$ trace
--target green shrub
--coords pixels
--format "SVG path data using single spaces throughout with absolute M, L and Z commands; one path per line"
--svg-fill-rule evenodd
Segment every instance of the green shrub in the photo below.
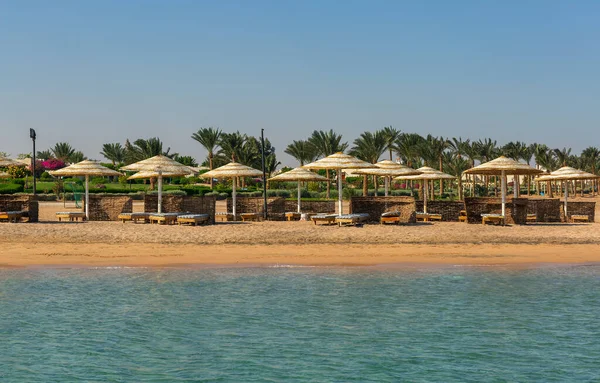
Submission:
M 9 194 L 20 193 L 24 191 L 24 186 L 18 184 L 12 183 L 8 184 L 0 184 L 0 194 Z
M 48 173 L 50 172 L 45 171 L 41 174 L 40 179 L 41 180 L 46 181 L 50 181 L 54 178 Z
M 21 185 L 25 185 L 25 180 L 23 179 L 13 179 L 11 182 L 11 183 Z

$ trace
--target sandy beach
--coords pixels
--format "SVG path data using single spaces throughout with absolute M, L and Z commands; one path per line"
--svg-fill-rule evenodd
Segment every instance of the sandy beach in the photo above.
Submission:
M 366 225 L 362 228 L 329 226 L 323 227 L 303 222 L 222 223 L 202 227 L 148 225 L 116 222 L 59 223 L 53 220 L 55 211 L 65 210 L 61 203 L 41 203 L 39 223 L 0 224 L 0 265 L 7 267 L 14 266 L 75 265 L 120 266 L 235 265 L 358 265 L 413 264 L 500 265 L 518 265 L 552 263 L 577 263 L 600 262 L 600 224 L 540 224 L 501 227 L 450 223 L 421 224 L 405 226 Z M 136 203 L 135 211 L 142 207 Z

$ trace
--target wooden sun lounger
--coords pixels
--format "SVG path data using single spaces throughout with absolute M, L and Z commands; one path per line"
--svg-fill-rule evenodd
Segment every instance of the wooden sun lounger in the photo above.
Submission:
M 193 226 L 204 224 L 208 222 L 209 220 L 209 215 L 207 214 L 187 214 L 185 215 L 179 215 L 177 218 L 177 222 L 179 225 L 184 224 L 189 224 Z
M 248 221 L 259 221 L 260 217 L 261 216 L 257 213 L 241 213 L 239 216 L 243 219 L 241 220 L 245 222 Z
M 482 223 L 484 226 L 487 222 L 505 225 L 505 218 L 503 215 L 499 214 L 481 214 L 482 219 Z
M 295 221 L 300 219 L 301 217 L 301 213 L 295 212 L 286 212 L 285 215 L 286 220 L 289 221 Z
M 233 214 L 231 213 L 220 212 L 215 214 L 215 220 L 224 221 L 233 221 Z
M 581 222 L 589 222 L 589 216 L 587 215 L 571 215 L 571 221 L 572 223 Z
M 159 224 L 174 224 L 177 220 L 179 213 L 151 213 L 149 216 L 149 220 L 152 225 L 154 223 Z
M 22 211 L 8 211 L 4 212 L 0 212 L 0 220 L 6 220 L 7 222 L 11 222 L 15 223 L 20 222 L 20 221 L 22 217 L 23 213 Z
M 150 213 L 138 212 L 134 213 L 123 213 L 119 214 L 118 219 L 125 223 L 126 221 L 130 221 L 134 223 L 138 223 L 138 221 L 143 221 L 141 222 L 145 223 L 149 222 L 149 219 Z
M 360 213 L 362 214 L 351 214 L 339 216 L 338 215 L 335 219 L 335 223 L 337 223 L 340 227 L 344 225 L 355 225 L 363 222 L 369 219 L 369 214 L 365 213 Z
M 313 216 L 312 215 L 311 219 L 314 223 L 316 226 L 318 222 L 319 223 L 324 225 L 328 225 L 335 224 L 336 219 L 337 215 L 333 214 L 318 214 Z
M 57 211 L 56 216 L 58 218 L 59 222 L 63 219 L 67 219 L 72 222 L 75 221 L 82 220 L 80 221 L 85 221 L 86 220 L 86 216 L 84 212 L 58 212 Z
M 400 222 L 400 212 L 398 211 L 393 211 L 391 212 L 386 212 L 381 215 L 380 220 L 380 224 L 392 223 L 393 224 L 399 224 Z
M 537 215 L 535 214 L 527 214 L 526 218 L 526 222 L 537 222 Z
M 468 220 L 466 210 L 462 210 L 459 212 L 459 216 L 458 218 L 459 222 L 465 222 L 465 224 Z
M 421 221 L 425 222 L 434 221 L 432 220 L 441 221 L 442 219 L 442 215 L 440 214 L 430 213 L 418 212 L 417 211 L 416 216 L 417 221 L 421 220 Z

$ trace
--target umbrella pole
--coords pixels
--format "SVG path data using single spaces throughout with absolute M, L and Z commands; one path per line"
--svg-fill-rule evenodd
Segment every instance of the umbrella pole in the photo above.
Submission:
M 501 184 L 502 204 L 502 214 L 505 218 L 506 217 L 505 212 L 506 214 L 506 176 L 505 171 L 501 171 Z
M 85 210 L 86 220 L 89 221 L 89 175 L 86 175 L 85 178 Z
M 341 174 L 342 172 L 340 168 L 338 171 L 338 199 L 339 215 L 341 216 L 343 213 L 342 208 L 342 178 Z
M 389 184 L 389 177 L 386 176 L 385 179 L 385 194 L 386 198 L 388 196 Z
M 518 198 L 519 196 L 519 192 L 520 186 L 519 184 L 520 180 L 518 175 L 514 175 L 513 178 L 513 192 L 514 198 Z
M 302 182 L 298 181 L 298 186 L 297 195 L 298 199 L 297 210 L 298 213 L 301 213 L 301 183 Z
M 158 213 L 161 214 L 162 212 L 162 173 L 159 169 L 158 176 Z
M 423 213 L 427 214 L 427 206 L 428 188 L 428 181 L 426 180 L 424 180 L 423 200 L 424 209 Z
M 237 181 L 235 176 L 232 181 L 232 200 L 233 204 L 232 209 L 233 217 L 233 221 L 236 221 L 236 181 Z
M 568 217 L 568 206 L 567 208 L 568 192 L 569 183 L 568 181 L 564 181 L 565 190 L 564 195 L 564 208 L 565 222 L 569 222 Z

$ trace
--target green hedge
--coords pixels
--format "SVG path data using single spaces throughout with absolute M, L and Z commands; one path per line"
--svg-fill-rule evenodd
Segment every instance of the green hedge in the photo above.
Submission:
M 19 184 L 9 183 L 11 184 L 0 184 L 0 194 L 10 194 L 19 193 L 24 191 L 24 186 Z

